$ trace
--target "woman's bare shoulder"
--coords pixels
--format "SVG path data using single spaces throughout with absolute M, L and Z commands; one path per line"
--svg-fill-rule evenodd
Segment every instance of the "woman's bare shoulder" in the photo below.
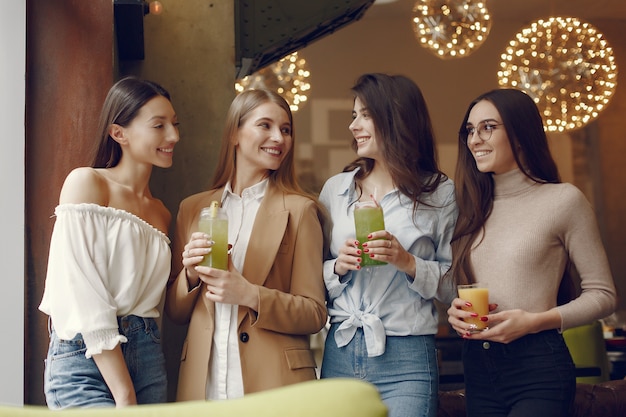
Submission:
M 154 197 L 150 203 L 150 209 L 147 213 L 150 215 L 145 220 L 152 225 L 167 235 L 168 233 L 171 220 L 171 214 L 169 210 L 162 201 Z
M 76 204 L 83 203 L 91 203 L 106 206 L 108 202 L 109 190 L 106 180 L 99 170 L 89 167 L 80 167 L 72 170 L 65 179 L 61 192 L 59 200 L 60 204 L 72 203 Z

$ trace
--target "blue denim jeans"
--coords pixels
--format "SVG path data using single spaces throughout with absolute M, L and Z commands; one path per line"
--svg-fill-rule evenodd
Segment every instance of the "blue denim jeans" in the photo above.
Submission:
M 50 409 L 59 409 L 79 407 L 115 407 L 115 402 L 93 358 L 85 358 L 86 347 L 81 334 L 77 334 L 72 340 L 63 340 L 58 338 L 56 333 L 51 326 L 48 354 L 45 363 L 44 388 L 47 404 Z M 128 338 L 128 342 L 120 345 L 135 389 L 138 404 L 162 403 L 167 401 L 167 383 L 164 357 L 161 345 L 159 329 L 154 319 L 134 316 L 118 317 L 119 332 Z
M 386 341 L 385 353 L 377 357 L 368 357 L 362 329 L 358 329 L 354 337 L 348 345 L 338 348 L 334 338 L 334 333 L 339 324 L 332 324 L 326 340 L 321 370 L 321 378 L 343 377 L 360 379 L 375 384 L 389 412 L 388 417 L 435 417 L 437 411 L 438 371 L 434 335 L 420 336 L 387 336 Z
M 525 336 L 508 344 L 479 341 L 465 341 L 463 348 L 463 359 L 468 417 L 479 417 L 506 416 L 511 417 L 570 416 L 570 408 L 573 404 L 575 393 L 575 368 L 567 347 L 561 334 L 555 330 L 551 330 Z

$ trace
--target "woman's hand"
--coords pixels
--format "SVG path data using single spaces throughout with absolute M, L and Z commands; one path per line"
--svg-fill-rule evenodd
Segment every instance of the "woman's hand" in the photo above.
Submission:
M 211 248 L 213 244 L 209 236 L 201 232 L 194 232 L 191 236 L 189 241 L 185 246 L 182 255 L 182 263 L 184 268 L 185 268 L 187 279 L 191 288 L 197 286 L 199 282 L 199 275 L 195 268 L 203 259 L 204 256 L 211 252 Z
M 555 308 L 544 312 L 535 313 L 529 312 L 519 309 L 508 310 L 488 315 L 489 329 L 472 336 L 472 338 L 489 340 L 502 343 L 509 343 L 528 334 L 537 333 L 542 331 L 561 327 L 561 316 L 557 309 Z
M 519 309 L 514 309 L 492 314 L 487 317 L 491 327 L 477 335 L 476 339 L 485 339 L 502 343 L 509 343 L 530 333 L 535 333 L 535 322 L 536 314 Z
M 335 262 L 334 271 L 337 275 L 342 276 L 348 273 L 348 271 L 355 270 L 359 270 L 361 267 L 361 251 L 358 246 L 359 242 L 354 239 L 347 239 L 343 246 L 339 248 L 339 253 Z
M 259 293 L 258 286 L 250 283 L 233 265 L 229 255 L 229 270 L 225 271 L 220 269 L 203 266 L 196 266 L 195 269 L 201 281 L 206 284 L 206 289 L 205 296 L 212 301 L 227 304 L 234 304 L 248 307 L 255 311 L 258 311 Z
M 474 318 L 478 317 L 478 314 L 473 312 L 464 310 L 463 308 L 470 307 L 471 304 L 459 298 L 455 298 L 452 302 L 451 305 L 447 311 L 448 317 L 448 322 L 457 333 L 458 334 L 465 338 L 471 338 L 473 329 L 474 331 L 476 326 L 466 322 L 465 319 Z
M 368 241 L 362 243 L 363 249 L 366 255 L 376 260 L 386 262 L 393 265 L 399 270 L 414 278 L 416 269 L 415 260 L 412 254 L 405 250 L 396 238 L 388 231 L 382 230 L 373 232 L 368 235 Z
M 448 321 L 456 332 L 464 338 L 471 340 L 488 340 L 501 343 L 509 343 L 522 337 L 525 335 L 559 327 L 561 318 L 558 310 L 554 309 L 545 312 L 537 313 L 533 313 L 518 309 L 507 310 L 491 314 L 484 316 L 484 320 L 488 322 L 489 328 L 480 332 L 472 333 L 473 327 L 471 324 L 465 322 L 464 319 L 479 316 L 475 313 L 463 310 L 463 307 L 470 306 L 463 299 L 455 298 L 447 312 L 448 314 Z M 497 308 L 497 304 L 489 304 L 489 310 L 492 311 Z

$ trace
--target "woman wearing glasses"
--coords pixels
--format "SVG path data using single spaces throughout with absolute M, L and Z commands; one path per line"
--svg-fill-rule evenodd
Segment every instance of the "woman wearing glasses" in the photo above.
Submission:
M 450 324 L 465 340 L 463 354 L 468 416 L 569 416 L 575 393 L 574 365 L 561 334 L 563 330 L 600 319 L 612 313 L 616 303 L 615 288 L 592 208 L 581 192 L 573 185 L 560 182 L 557 168 L 550 154 L 541 116 L 533 100 L 520 90 L 500 89 L 485 93 L 471 103 L 461 126 L 456 178 L 459 215 L 452 244 L 453 260 L 452 271 L 457 284 L 480 282 L 489 288 L 490 314 L 482 318 L 490 327 L 478 333 L 464 320 L 476 314 L 462 309 L 472 305 L 456 297 L 448 311 Z M 576 298 L 572 297 L 570 267 L 575 267 L 581 279 L 582 293 Z

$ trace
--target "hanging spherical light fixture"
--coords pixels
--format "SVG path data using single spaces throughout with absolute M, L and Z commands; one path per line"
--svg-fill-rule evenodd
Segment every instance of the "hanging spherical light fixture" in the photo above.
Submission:
M 288 102 L 292 111 L 297 111 L 307 100 L 307 94 L 311 87 L 308 81 L 310 74 L 304 58 L 298 56 L 298 52 L 294 52 L 278 61 L 248 76 L 236 81 L 235 88 L 238 93 L 248 89 L 258 89 L 262 88 L 276 91 Z
M 500 86 L 522 89 L 531 96 L 538 106 L 543 116 L 546 130 L 559 132 L 580 128 L 596 118 L 601 111 L 605 108 L 615 91 L 617 83 L 617 68 L 612 49 L 599 31 L 590 24 L 571 17 L 552 17 L 533 22 L 529 27 L 522 29 L 509 44 L 502 55 L 498 77 Z
M 444 59 L 466 57 L 482 45 L 489 33 L 491 26 L 491 19 L 484 0 L 417 0 L 414 6 L 413 29 L 420 44 L 438 57 Z

